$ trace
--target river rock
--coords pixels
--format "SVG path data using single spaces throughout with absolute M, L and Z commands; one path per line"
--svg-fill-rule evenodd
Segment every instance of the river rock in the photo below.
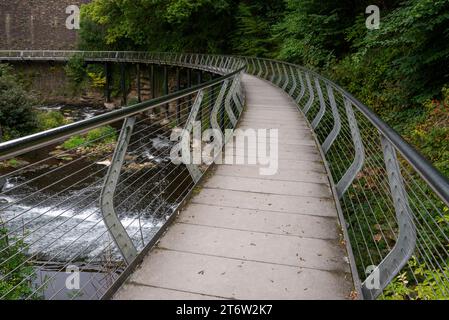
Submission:
M 118 107 L 114 104 L 116 103 L 104 103 L 104 107 L 109 110 L 113 110 L 117 108 Z
M 100 165 L 107 166 L 107 167 L 111 166 L 112 162 L 111 164 L 111 161 L 107 160 L 99 162 L 98 162 L 95 164 Z
M 161 121 L 160 124 L 162 126 L 168 125 L 170 122 L 168 119 L 165 119 Z

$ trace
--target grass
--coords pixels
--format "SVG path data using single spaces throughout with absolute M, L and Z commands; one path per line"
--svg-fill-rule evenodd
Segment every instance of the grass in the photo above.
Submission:
M 117 133 L 115 129 L 110 126 L 106 126 L 89 131 L 86 135 L 77 135 L 72 137 L 63 143 L 62 147 L 66 150 L 70 150 L 82 147 L 90 147 L 98 145 L 108 144 L 113 143 L 117 140 Z

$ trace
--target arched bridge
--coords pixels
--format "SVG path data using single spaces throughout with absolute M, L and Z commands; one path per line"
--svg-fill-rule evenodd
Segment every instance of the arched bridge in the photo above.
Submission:
M 126 75 L 136 78 L 138 97 L 141 101 L 141 74 L 148 74 L 153 87 L 155 82 L 154 69 L 162 66 L 164 95 L 47 131 L 0 144 L 0 158 L 3 162 L 0 216 L 0 282 L 8 286 L 1 298 L 93 299 L 371 299 L 392 297 L 399 284 L 407 280 L 408 298 L 448 297 L 449 183 L 436 169 L 367 107 L 335 83 L 310 70 L 285 62 L 248 57 L 210 55 L 124 52 L 0 51 L 0 60 L 4 62 L 58 61 L 65 63 L 75 56 L 87 63 L 105 66 L 106 98 L 114 91 L 113 70 L 121 65 L 121 80 L 118 89 L 123 91 L 123 105 L 127 104 Z M 175 90 L 169 90 L 169 72 L 175 72 Z M 419 288 L 425 288 L 426 295 L 421 296 Z

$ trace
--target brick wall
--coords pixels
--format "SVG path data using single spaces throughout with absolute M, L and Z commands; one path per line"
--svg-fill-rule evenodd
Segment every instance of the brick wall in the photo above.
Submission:
M 75 49 L 78 30 L 70 30 L 66 28 L 66 20 L 69 16 L 66 12 L 66 8 L 70 5 L 76 5 L 80 7 L 83 3 L 87 3 L 92 0 L 0 0 L 0 49 L 21 50 L 66 50 Z

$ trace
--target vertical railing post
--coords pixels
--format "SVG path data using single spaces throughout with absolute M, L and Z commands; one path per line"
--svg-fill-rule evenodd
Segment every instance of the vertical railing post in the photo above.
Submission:
M 285 81 L 283 87 L 282 85 L 282 90 L 285 91 L 286 91 L 287 88 L 290 81 L 288 71 L 287 73 L 287 69 L 285 65 L 286 64 L 282 64 L 285 77 Z
M 234 127 L 235 127 L 237 123 L 237 119 L 232 109 L 231 102 L 234 96 L 234 93 L 237 89 L 237 81 L 238 77 L 236 75 L 233 80 L 232 84 L 225 99 L 225 108 L 229 118 L 233 126 Z M 227 81 L 226 81 L 223 86 L 226 89 L 228 85 Z
M 274 84 L 275 76 L 275 70 L 273 61 L 270 60 L 271 72 L 271 76 L 269 80 L 270 82 Z
M 131 118 L 127 118 L 124 123 L 117 144 L 103 187 L 100 198 L 100 206 L 103 219 L 109 233 L 113 239 L 126 263 L 129 264 L 137 257 L 137 250 L 118 216 L 114 206 L 114 198 L 121 171 L 135 123 L 135 117 Z
M 308 89 L 309 94 L 309 98 L 303 110 L 304 114 L 307 115 L 309 111 L 313 104 L 314 100 L 314 92 L 310 77 L 309 73 L 305 73 L 306 81 Z
M 218 116 L 228 85 L 228 80 L 225 80 L 223 84 L 217 98 L 214 103 L 214 107 L 212 109 L 211 116 L 210 120 L 212 129 L 219 130 L 221 129 L 223 134 L 224 133 L 222 123 L 219 124 L 218 120 Z M 232 96 L 232 89 L 233 91 L 232 85 L 228 94 L 228 97 Z
M 258 68 L 259 70 L 257 75 L 260 79 L 261 78 L 263 71 L 262 66 L 260 60 L 261 59 L 257 59 Z
M 277 68 L 277 72 L 278 78 L 275 84 L 276 84 L 276 86 L 280 87 L 280 85 L 282 81 L 282 72 L 280 67 L 280 63 L 276 63 Z
M 166 65 L 164 65 L 163 72 L 163 95 L 165 96 L 169 94 L 169 83 L 168 66 Z M 165 106 L 165 113 L 167 120 L 169 117 L 169 106 L 167 103 Z
M 407 192 L 405 188 L 396 151 L 392 143 L 381 133 L 380 133 L 385 165 L 392 199 L 397 219 L 399 230 L 399 234 L 395 246 L 384 259 L 372 272 L 362 284 L 362 291 L 365 299 L 375 299 L 383 292 L 384 288 L 388 285 L 407 263 L 412 256 L 416 246 L 416 228 L 413 219 L 413 214 L 409 204 Z
M 320 104 L 320 108 L 318 112 L 311 125 L 313 129 L 316 129 L 320 123 L 326 111 L 326 105 L 321 87 L 320 82 L 318 78 L 315 78 L 315 84 L 319 99 Z
M 289 66 L 290 74 L 292 78 L 292 82 L 293 82 L 292 86 L 288 94 L 289 94 L 289 96 L 293 97 L 297 87 L 297 83 L 296 78 L 294 74 L 294 71 L 292 66 Z
M 334 125 L 332 130 L 322 145 L 322 147 L 324 154 L 327 154 L 330 148 L 331 147 L 338 136 L 341 130 L 341 121 L 340 116 L 335 99 L 333 89 L 328 83 L 326 84 L 328 96 L 331 106 L 334 121 Z
M 342 199 L 347 190 L 362 169 L 365 159 L 365 150 L 363 144 L 362 139 L 355 115 L 353 110 L 352 103 L 349 99 L 345 98 L 345 107 L 352 138 L 354 144 L 354 148 L 355 152 L 354 159 L 351 165 L 336 186 L 337 195 L 339 199 Z
M 181 137 L 190 137 L 195 125 L 196 120 L 200 111 L 204 96 L 204 91 L 200 90 L 197 94 L 196 98 L 193 104 L 189 117 L 187 121 Z M 185 164 L 191 176 L 196 184 L 201 179 L 202 173 L 199 167 L 191 161 L 191 163 Z M 193 160 L 191 155 L 190 160 Z
M 269 73 L 269 69 L 267 65 L 266 59 L 263 60 L 263 61 L 265 69 L 264 75 L 264 79 L 268 79 Z
M 306 89 L 302 75 L 300 69 L 297 70 L 298 77 L 300 81 L 301 89 L 299 94 L 296 99 L 297 104 L 299 105 L 300 101 L 301 101 L 305 94 Z

